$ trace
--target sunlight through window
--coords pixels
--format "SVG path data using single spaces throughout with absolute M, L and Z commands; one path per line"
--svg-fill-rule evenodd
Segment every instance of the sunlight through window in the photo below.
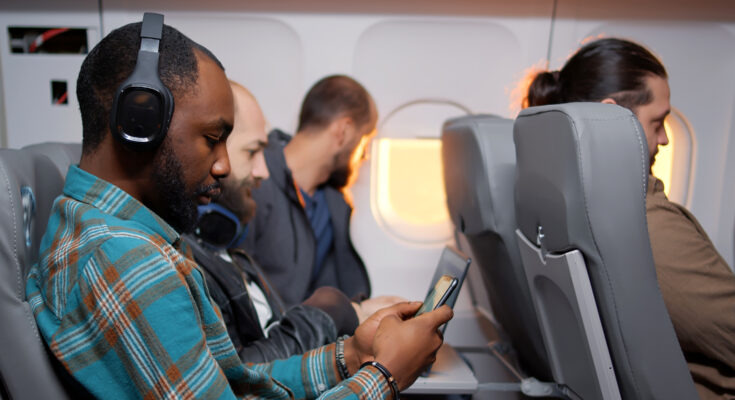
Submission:
M 693 167 L 696 155 L 696 144 L 695 135 L 683 114 L 674 107 L 671 113 L 663 123 L 670 143 L 665 146 L 660 146 L 655 162 L 652 168 L 652 173 L 664 183 L 665 193 L 670 200 L 687 206 L 689 202 L 691 177 L 693 173 Z
M 664 127 L 667 133 L 669 144 L 665 146 L 659 146 L 655 161 L 652 167 L 652 173 L 664 183 L 664 191 L 667 196 L 669 196 L 671 184 L 672 184 L 672 174 L 674 158 L 673 157 L 676 141 L 675 134 L 673 133 L 669 117 L 668 116 L 664 122 Z
M 377 170 L 374 176 L 375 203 L 378 212 L 391 231 L 404 239 L 425 242 L 446 240 L 451 234 L 451 225 L 446 205 L 441 159 L 441 141 L 437 139 L 384 139 L 377 140 L 374 151 Z

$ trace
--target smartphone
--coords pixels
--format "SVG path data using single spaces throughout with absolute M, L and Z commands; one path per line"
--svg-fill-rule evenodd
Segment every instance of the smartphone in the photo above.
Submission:
M 448 299 L 458 284 L 458 279 L 449 275 L 442 275 L 428 294 L 422 305 L 417 312 L 415 316 L 431 311 L 445 304 Z

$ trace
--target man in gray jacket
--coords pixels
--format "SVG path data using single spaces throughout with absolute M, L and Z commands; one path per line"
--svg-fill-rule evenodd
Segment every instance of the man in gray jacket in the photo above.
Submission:
M 309 90 L 303 102 L 296 134 L 292 137 L 277 129 L 269 134 L 265 156 L 270 176 L 252 195 L 259 208 L 254 220 L 249 224 L 249 232 L 243 246 L 260 264 L 273 285 L 281 295 L 287 306 L 298 304 L 305 299 L 316 289 L 323 286 L 335 287 L 354 299 L 359 299 L 370 295 L 370 283 L 364 264 L 350 240 L 349 223 L 352 210 L 341 190 L 347 186 L 355 166 L 361 160 L 367 144 L 374 134 L 378 111 L 369 93 L 354 79 L 341 75 L 334 75 L 322 79 Z

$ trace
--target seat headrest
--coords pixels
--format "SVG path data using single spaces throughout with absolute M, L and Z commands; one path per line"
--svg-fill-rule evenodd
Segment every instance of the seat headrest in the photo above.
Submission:
M 580 247 L 580 243 L 573 243 L 572 238 L 588 236 L 593 226 L 604 226 L 616 232 L 624 232 L 634 225 L 644 224 L 642 232 L 647 232 L 645 225 L 645 201 L 648 166 L 648 151 L 644 133 L 636 117 L 630 110 L 616 105 L 597 103 L 571 103 L 529 108 L 520 113 L 514 126 L 518 172 L 516 191 L 516 211 L 518 227 L 528 239 L 535 243 L 541 229 L 545 248 L 551 252 L 561 252 Z M 612 224 L 598 224 L 602 220 Z M 630 220 L 618 216 L 628 215 Z
M 508 213 L 496 211 L 513 209 L 512 196 L 505 196 L 507 190 L 512 190 L 515 172 L 515 153 L 512 134 L 513 120 L 506 119 L 490 115 L 472 115 L 449 120 L 443 125 L 442 142 L 442 150 L 444 181 L 449 214 L 455 226 L 462 234 L 473 235 L 488 231 L 498 231 L 498 225 L 503 223 L 495 218 L 501 218 Z
M 45 142 L 26 146 L 22 149 L 37 154 L 42 154 L 49 158 L 56 166 L 59 171 L 65 176 L 70 165 L 79 163 L 81 156 L 82 148 L 80 143 Z
M 0 226 L 5 228 L 0 230 L 0 240 L 3 250 L 0 255 L 6 261 L 14 260 L 24 269 L 23 274 L 27 273 L 28 266 L 37 261 L 40 240 L 44 233 L 53 201 L 62 192 L 66 171 L 60 171 L 57 165 L 44 155 L 22 150 L 0 149 L 0 185 L 4 187 L 0 194 L 0 203 L 4 205 L 0 211 Z
M 25 284 L 29 269 L 38 259 L 39 244 L 46 228 L 53 202 L 62 192 L 66 170 L 60 171 L 59 167 L 45 155 L 26 150 L 0 149 L 0 314 L 4 327 L 0 332 L 0 344 L 4 355 L 0 360 L 0 374 L 13 398 L 65 398 L 64 391 L 55 374 L 36 327 L 33 315 L 25 295 Z

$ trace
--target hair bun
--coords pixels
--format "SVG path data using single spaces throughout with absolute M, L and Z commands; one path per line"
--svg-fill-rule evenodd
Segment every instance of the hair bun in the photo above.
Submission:
M 530 83 L 527 93 L 523 103 L 523 107 L 540 106 L 540 105 L 553 104 L 561 102 L 560 95 L 560 80 L 559 82 L 560 71 L 556 70 L 557 71 L 543 71 L 538 73 Z

